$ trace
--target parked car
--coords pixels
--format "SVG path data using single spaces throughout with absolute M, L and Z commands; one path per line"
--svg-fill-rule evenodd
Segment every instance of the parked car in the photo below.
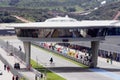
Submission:
M 15 63 L 14 66 L 15 69 L 20 69 L 20 64 L 19 63 Z
M 0 75 L 2 75 L 3 74 L 1 70 L 0 71 Z

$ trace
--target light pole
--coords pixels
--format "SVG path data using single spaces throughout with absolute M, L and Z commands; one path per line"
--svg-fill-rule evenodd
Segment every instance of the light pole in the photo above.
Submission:
M 38 59 L 36 55 L 36 65 L 38 68 Z

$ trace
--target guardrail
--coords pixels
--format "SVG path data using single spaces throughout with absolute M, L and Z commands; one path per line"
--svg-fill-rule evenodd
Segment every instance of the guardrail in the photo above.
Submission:
M 7 55 L 11 55 L 19 59 L 20 59 L 20 60 L 25 62 L 25 53 L 19 50 L 8 42 L 8 41 L 5 42 L 4 40 L 0 39 L 0 43 L 1 47 L 2 48 L 9 54 Z
M 25 55 L 26 54 L 12 45 L 9 45 L 11 44 L 7 41 L 3 41 L 5 40 L 0 39 L 0 44 L 1 48 L 7 52 L 8 54 L 6 55 L 10 55 L 13 56 L 18 59 L 18 60 L 24 64 L 25 64 L 25 58 L 26 60 Z M 10 68 L 12 70 L 10 70 L 14 75 L 18 74 L 21 79 L 22 80 L 29 80 L 23 76 L 25 75 L 22 75 L 16 71 L 14 69 L 11 65 Z M 31 69 L 30 70 L 34 72 L 37 76 L 38 77 L 40 77 L 41 73 L 42 72 L 40 72 L 35 69 L 31 67 Z M 0 54 L 0 60 L 3 62 L 5 63 L 3 64 L 10 65 L 1 55 Z M 43 80 L 45 80 L 44 78 Z
M 74 57 L 67 55 L 69 54 L 64 54 L 60 52 L 56 51 L 58 50 L 53 50 L 51 47 L 50 49 L 46 48 L 43 46 L 37 43 L 33 42 L 31 43 L 34 45 L 36 45 L 42 48 L 50 51 L 58 54 L 59 55 L 63 56 L 67 58 L 75 61 L 83 64 L 87 66 L 89 66 L 93 63 L 88 60 L 85 60 L 86 55 L 85 57 L 84 55 L 82 59 L 78 59 Z

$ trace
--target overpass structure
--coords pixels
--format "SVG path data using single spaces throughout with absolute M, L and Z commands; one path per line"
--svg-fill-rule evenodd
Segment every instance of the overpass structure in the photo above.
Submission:
M 26 67 L 29 67 L 30 65 L 30 60 L 31 56 L 30 51 L 31 51 L 30 46 L 32 41 L 49 42 L 56 42 L 67 43 L 76 42 L 74 43 L 81 41 L 91 41 L 91 48 L 90 55 L 91 59 L 89 68 L 90 67 L 94 67 L 93 68 L 97 66 L 97 59 L 98 55 L 99 41 L 104 40 L 106 35 L 107 35 L 107 31 L 111 28 L 116 27 L 120 27 L 120 21 L 116 20 L 102 20 L 96 21 L 98 20 L 88 21 L 90 20 L 82 21 L 78 21 L 75 19 L 71 18 L 67 16 L 65 17 L 59 17 L 48 19 L 45 22 L 23 23 L 12 24 L 7 27 L 14 27 L 15 29 L 16 34 L 18 38 L 19 39 L 23 41 L 26 57 Z

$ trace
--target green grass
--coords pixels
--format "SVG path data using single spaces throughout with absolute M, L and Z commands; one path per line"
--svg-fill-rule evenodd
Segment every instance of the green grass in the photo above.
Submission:
M 84 9 L 77 5 L 74 7 L 76 8 L 76 12 L 80 12 L 84 11 Z
M 46 74 L 46 80 L 67 80 L 63 78 L 55 73 L 51 71 L 39 64 L 36 64 L 38 63 L 33 60 L 31 60 L 32 67 L 41 72 L 45 74 Z M 51 52 L 43 48 L 40 48 L 40 47 L 33 44 L 32 46 L 34 46 L 39 49 L 43 50 L 50 54 L 52 54 L 59 57 L 63 59 L 65 59 L 73 63 L 78 65 L 79 66 L 83 68 L 88 68 L 88 66 L 82 64 L 73 60 L 67 58 L 58 54 L 58 53 Z
M 51 71 L 39 64 L 38 64 L 33 60 L 31 60 L 32 67 L 39 71 L 40 72 L 44 73 L 46 76 L 46 80 L 67 80 L 65 79 Z
M 32 46 L 38 47 L 37 48 L 45 51 L 50 54 L 52 54 L 56 56 L 69 61 L 73 63 L 78 65 L 79 66 L 83 68 L 87 68 L 89 67 L 85 65 L 75 61 L 67 58 L 63 56 L 58 54 L 58 53 L 47 51 L 49 50 L 45 49 L 33 44 Z
M 19 80 L 29 80 L 27 78 L 23 77 Z

